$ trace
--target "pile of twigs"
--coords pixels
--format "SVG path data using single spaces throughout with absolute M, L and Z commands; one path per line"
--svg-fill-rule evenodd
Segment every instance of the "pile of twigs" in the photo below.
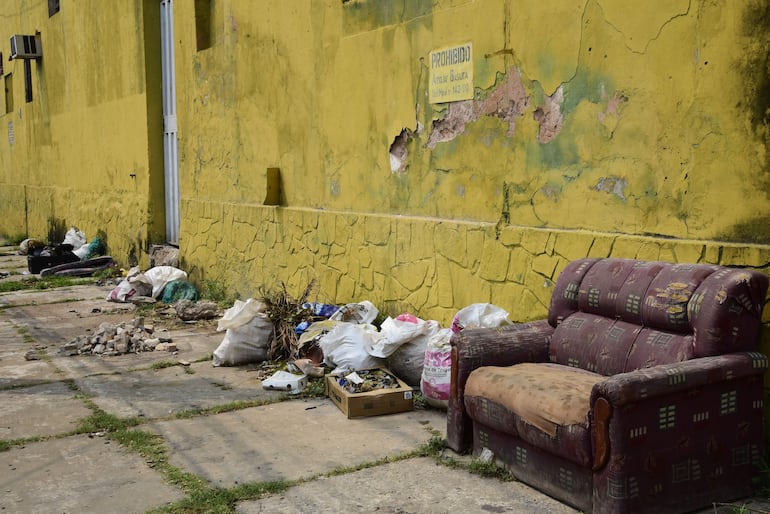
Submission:
M 265 312 L 272 321 L 274 325 L 270 346 L 270 360 L 289 360 L 298 358 L 298 337 L 295 331 L 295 327 L 304 321 L 312 321 L 313 313 L 309 310 L 302 307 L 307 301 L 316 283 L 313 279 L 299 298 L 294 298 L 287 291 L 285 285 L 282 281 L 280 288 L 271 291 L 262 286 L 260 293 L 267 308 Z

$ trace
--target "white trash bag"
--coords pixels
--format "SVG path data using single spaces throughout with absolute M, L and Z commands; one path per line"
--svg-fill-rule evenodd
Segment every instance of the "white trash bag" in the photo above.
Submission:
M 152 291 L 151 285 L 140 279 L 137 279 L 141 274 L 139 267 L 132 267 L 120 283 L 110 292 L 106 298 L 107 301 L 128 303 L 133 296 L 149 296 Z
M 87 240 L 84 232 L 75 227 L 71 227 L 67 232 L 62 243 L 71 245 L 73 253 L 81 259 L 83 258 L 87 251 Z
M 500 307 L 487 303 L 476 303 L 468 306 L 457 312 L 453 319 L 451 326 L 452 332 L 457 333 L 466 328 L 494 328 L 512 324 L 509 318 L 509 313 Z
M 366 348 L 367 352 L 374 357 L 387 358 L 392 354 L 402 345 L 426 333 L 428 326 L 427 322 L 418 318 L 414 318 L 415 321 L 408 321 L 401 319 L 388 317 L 381 325 L 380 330 L 381 337 L 371 339 L 369 344 Z
M 387 359 L 387 367 L 397 376 L 412 387 L 419 387 L 421 379 L 428 342 L 441 328 L 440 323 L 435 320 L 426 320 L 425 333 L 418 336 L 413 339 L 402 344 Z
M 369 324 L 373 322 L 380 311 L 370 301 L 363 301 L 359 303 L 352 303 L 342 306 L 328 318 L 333 321 L 339 321 L 362 324 Z
M 349 371 L 378 368 L 383 366 L 385 360 L 370 355 L 365 348 L 372 345 L 377 338 L 382 337 L 375 326 L 368 324 L 361 324 L 345 322 L 341 322 L 321 337 L 318 344 L 323 352 L 325 364 L 334 369 L 333 373 L 338 374 Z
M 151 294 L 152 298 L 156 298 L 160 295 L 167 284 L 173 281 L 187 279 L 187 273 L 184 271 L 171 266 L 156 266 L 137 276 L 134 280 L 135 282 L 139 281 L 149 285 L 151 288 Z
M 273 323 L 265 313 L 266 307 L 264 303 L 250 298 L 246 301 L 236 300 L 232 308 L 226 310 L 217 327 L 217 331 L 226 330 L 225 337 L 213 354 L 213 366 L 232 366 L 264 361 L 269 359 L 270 338 L 274 327 Z

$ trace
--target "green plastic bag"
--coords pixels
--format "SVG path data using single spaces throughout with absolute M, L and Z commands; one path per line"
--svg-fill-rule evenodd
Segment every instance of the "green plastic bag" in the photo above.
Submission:
M 170 304 L 174 303 L 179 300 L 185 299 L 193 301 L 197 301 L 199 298 L 199 294 L 197 288 L 191 283 L 185 280 L 176 280 L 166 285 L 162 293 L 161 300 L 163 303 Z

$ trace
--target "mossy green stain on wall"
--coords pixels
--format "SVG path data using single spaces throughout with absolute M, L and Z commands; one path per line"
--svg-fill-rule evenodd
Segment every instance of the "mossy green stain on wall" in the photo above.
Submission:
M 389 1 L 371 0 L 353 0 L 343 2 L 343 32 L 348 35 L 406 22 L 410 20 L 422 17 L 427 17 L 433 10 L 433 0 L 393 0 Z
M 752 127 L 753 136 L 764 149 L 764 160 L 761 174 L 756 177 L 757 183 L 765 194 L 766 198 L 770 197 L 770 135 L 770 0 L 754 0 L 749 2 L 741 16 L 741 34 L 746 40 L 745 51 L 735 59 L 736 68 L 745 86 L 746 95 L 737 102 L 737 108 L 744 113 Z M 721 232 L 718 237 L 723 240 L 747 243 L 770 244 L 770 232 L 769 228 L 770 218 L 767 214 L 760 213 L 735 224 L 728 229 Z
M 596 104 L 598 104 L 605 99 L 601 96 L 615 90 L 615 88 L 612 78 L 608 75 L 603 74 L 581 67 L 577 71 L 574 77 L 567 82 L 563 84 L 564 96 L 564 101 L 562 105 L 562 112 L 566 116 L 573 112 L 581 102 L 586 101 Z
M 546 170 L 557 169 L 576 164 L 580 161 L 578 153 L 574 143 L 569 136 L 563 132 L 547 143 L 541 143 L 534 139 L 526 142 L 527 167 L 536 170 Z
M 770 70 L 768 66 L 770 62 L 770 0 L 756 0 L 751 2 L 743 13 L 742 21 L 743 35 L 751 40 L 756 45 L 752 52 L 747 56 L 747 61 L 741 65 L 741 71 L 749 87 L 749 102 L 751 106 L 751 122 L 755 132 L 766 132 L 770 121 Z

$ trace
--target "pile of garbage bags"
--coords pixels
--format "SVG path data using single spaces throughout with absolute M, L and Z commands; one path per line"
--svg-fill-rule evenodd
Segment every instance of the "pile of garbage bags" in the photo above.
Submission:
M 444 328 L 437 320 L 424 320 L 408 313 L 386 318 L 377 328 L 373 323 L 380 312 L 369 300 L 340 306 L 314 303 L 304 304 L 303 308 L 324 319 L 310 323 L 305 322 L 297 326 L 298 342 L 298 353 L 305 369 L 316 369 L 320 366 L 328 366 L 336 376 L 354 371 L 386 367 L 409 385 L 420 388 L 427 402 L 438 408 L 446 408 L 449 395 L 451 356 L 450 340 L 452 335 L 466 328 L 481 327 L 496 327 L 511 324 L 508 313 L 500 307 L 482 303 L 472 304 L 457 312 L 450 327 Z M 245 301 L 236 300 L 219 321 L 217 331 L 225 331 L 225 337 L 213 354 L 213 366 L 233 366 L 268 360 L 273 323 L 265 313 L 266 306 L 262 301 L 251 298 Z
M 84 233 L 76 227 L 71 227 L 67 232 L 62 243 L 48 244 L 36 239 L 25 239 L 19 246 L 19 254 L 28 256 L 28 272 L 45 276 L 89 276 L 99 271 L 115 266 L 114 260 L 109 256 L 103 256 L 106 250 L 104 241 L 98 236 L 88 242 Z
M 171 266 L 155 266 L 146 271 L 142 272 L 139 267 L 133 267 L 128 270 L 122 280 L 106 297 L 107 301 L 126 303 L 129 302 L 136 303 L 160 301 L 169 304 L 182 300 L 198 301 L 199 295 L 197 289 L 192 283 L 188 281 L 186 272 Z

